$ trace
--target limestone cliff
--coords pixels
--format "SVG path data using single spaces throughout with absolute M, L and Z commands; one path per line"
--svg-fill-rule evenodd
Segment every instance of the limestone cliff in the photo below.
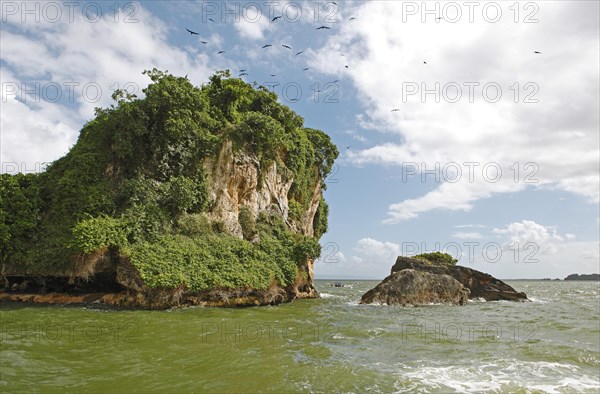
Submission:
M 212 202 L 210 209 L 207 213 L 207 217 L 214 222 L 222 222 L 227 232 L 243 239 L 242 228 L 239 222 L 240 209 L 247 206 L 257 218 L 261 212 L 275 213 L 282 216 L 284 220 L 294 232 L 308 236 L 314 236 L 313 222 L 322 194 L 321 182 L 315 182 L 310 196 L 308 207 L 298 222 L 289 219 L 289 192 L 294 180 L 288 169 L 273 162 L 265 168 L 261 168 L 261 164 L 258 158 L 243 151 L 234 152 L 231 141 L 227 141 L 224 145 L 216 159 L 210 159 L 206 160 L 204 167 L 210 177 L 209 186 L 209 197 Z

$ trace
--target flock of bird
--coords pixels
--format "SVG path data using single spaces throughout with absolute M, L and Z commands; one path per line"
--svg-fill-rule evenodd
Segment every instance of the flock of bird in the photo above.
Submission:
M 197 35 L 199 37 L 200 33 L 186 28 L 186 31 L 192 36 Z M 327 30 L 331 29 L 330 27 L 323 25 L 316 28 L 316 30 Z M 286 44 L 281 44 L 281 47 L 285 48 L 289 50 L 293 50 L 291 46 Z M 249 74 L 245 72 L 247 70 L 239 70 L 239 77 Z M 273 44 L 265 44 L 260 48 L 265 49 L 273 47 Z M 272 18 L 271 22 L 274 22 L 283 17 L 281 16 L 277 16 Z M 298 56 L 304 53 L 304 50 L 300 50 L 295 53 L 295 56 Z M 218 50 L 217 54 L 223 54 L 227 51 L 222 50 Z M 200 40 L 201 44 L 208 44 L 208 41 Z M 310 69 L 310 67 L 306 67 L 301 70 L 306 71 Z M 348 20 L 356 20 L 356 17 L 352 17 Z M 214 22 L 214 20 L 209 17 L 208 21 Z M 347 69 L 349 69 L 348 65 L 343 66 Z M 276 76 L 275 74 L 271 74 L 272 77 Z
M 185 30 L 192 36 L 200 36 L 199 32 L 186 28 Z M 240 69 L 238 77 L 247 76 L 248 74 L 245 69 Z M 316 30 L 330 30 L 331 28 L 325 25 L 322 25 L 318 27 L 317 26 Z M 267 43 L 260 48 L 264 49 L 273 47 L 273 44 Z M 291 46 L 286 44 L 281 44 L 281 48 L 282 47 L 289 50 L 293 50 Z M 271 23 L 275 22 L 284 16 L 276 16 L 271 19 Z M 298 56 L 303 54 L 304 50 L 296 51 L 294 56 Z M 219 55 L 226 53 L 226 50 L 220 50 L 216 53 Z M 349 21 L 353 21 L 357 19 L 357 18 L 353 16 L 348 19 Z M 200 40 L 201 43 L 205 45 L 208 44 L 208 41 Z M 306 71 L 310 69 L 310 67 L 306 67 L 301 70 Z M 334 2 L 329 2 L 329 4 L 333 4 L 335 7 L 338 4 Z M 212 18 L 208 18 L 208 21 L 215 22 Z M 277 74 L 270 74 L 271 77 L 275 77 Z M 343 66 L 347 69 L 349 69 L 348 65 Z
M 238 77 L 247 76 L 248 74 L 246 69 L 240 69 Z M 186 31 L 192 36 L 196 35 L 200 36 L 200 33 L 191 30 L 186 27 Z M 322 25 L 318 27 L 317 26 L 316 30 L 330 30 L 331 28 L 325 25 Z M 276 16 L 271 19 L 272 24 L 284 16 Z M 292 47 L 286 44 L 281 44 L 282 47 L 292 51 Z M 262 49 L 273 47 L 273 44 L 266 44 L 262 46 Z M 304 53 L 304 50 L 301 50 L 297 52 L 296 51 L 295 56 L 298 56 Z M 395 112 L 401 111 L 400 108 L 395 108 L 390 111 Z M 216 54 L 222 54 L 226 52 L 223 50 L 219 50 Z M 351 17 L 347 20 L 352 21 L 356 20 L 356 17 Z M 542 53 L 536 50 L 532 53 L 540 55 Z M 209 42 L 202 40 L 199 41 L 203 44 L 207 44 Z M 301 70 L 306 71 L 310 69 L 310 67 L 306 67 Z M 215 23 L 214 19 L 208 18 L 209 21 Z M 438 16 L 436 19 L 440 20 L 444 18 Z M 276 77 L 276 74 L 270 74 L 271 77 Z M 337 6 L 337 3 L 333 2 L 329 2 L 332 4 Z M 344 68 L 349 69 L 349 65 L 345 65 Z M 339 80 L 336 80 L 330 83 L 335 83 L 339 82 Z M 427 65 L 427 62 L 423 60 L 423 64 Z M 346 148 L 349 149 L 350 145 Z M 342 53 L 341 56 L 345 56 Z

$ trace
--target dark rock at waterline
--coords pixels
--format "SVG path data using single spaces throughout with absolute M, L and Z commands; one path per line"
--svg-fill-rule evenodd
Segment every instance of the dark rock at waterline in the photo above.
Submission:
M 363 295 L 361 303 L 366 304 L 377 303 L 381 304 L 406 306 L 407 305 L 423 305 L 435 303 L 447 303 L 457 305 L 462 305 L 467 302 L 469 295 L 469 290 L 451 276 L 444 274 L 438 274 L 410 269 L 406 269 L 393 273 L 387 277 L 378 285 Z
M 396 272 L 406 269 L 412 269 L 439 274 L 446 274 L 451 276 L 457 280 L 470 290 L 470 298 L 483 298 L 488 301 L 501 300 L 507 300 L 518 301 L 527 299 L 526 293 L 518 292 L 513 288 L 502 281 L 488 274 L 469 268 L 457 265 L 453 266 L 445 265 L 431 265 L 422 260 L 399 256 L 391 271 Z
M 382 303 L 390 305 L 420 305 L 434 303 L 464 304 L 460 290 L 452 281 L 448 282 L 448 277 L 458 283 L 465 290 L 468 298 L 482 298 L 488 301 L 503 300 L 520 301 L 528 299 L 524 292 L 518 292 L 512 287 L 488 274 L 462 266 L 435 264 L 418 259 L 399 256 L 391 271 L 391 275 L 387 277 L 376 287 L 363 295 L 360 303 Z M 411 299 L 413 302 L 404 302 Z

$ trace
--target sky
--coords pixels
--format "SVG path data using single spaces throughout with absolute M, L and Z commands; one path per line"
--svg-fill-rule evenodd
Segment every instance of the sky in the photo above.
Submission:
M 529 278 L 563 278 L 569 274 L 599 272 L 600 106 L 600 13 L 598 1 L 449 2 L 375 1 L 313 1 L 221 2 L 151 1 L 41 2 L 1 1 L 0 74 L 2 89 L 0 116 L 1 172 L 37 172 L 66 153 L 75 144 L 80 128 L 93 117 L 94 108 L 110 106 L 112 92 L 119 87 L 139 96 L 150 81 L 141 71 L 154 68 L 185 76 L 198 87 L 216 71 L 228 69 L 248 82 L 268 87 L 278 94 L 279 100 L 305 118 L 305 126 L 325 130 L 341 152 L 327 183 L 325 196 L 330 206 L 329 231 L 322 239 L 322 255 L 315 265 L 316 278 L 380 279 L 388 275 L 397 255 L 413 255 L 438 250 L 452 254 L 463 265 L 506 279 Z

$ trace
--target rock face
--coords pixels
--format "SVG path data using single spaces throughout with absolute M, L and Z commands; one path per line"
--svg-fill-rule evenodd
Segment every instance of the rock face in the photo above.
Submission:
M 510 286 L 488 274 L 462 266 L 435 265 L 419 259 L 399 256 L 391 271 L 391 275 L 387 277 L 373 289 L 363 295 L 360 303 L 381 303 L 389 305 L 421 305 L 431 303 L 446 303 L 464 305 L 466 298 L 482 298 L 488 301 L 503 300 L 519 301 L 528 299 L 524 292 L 518 292 Z
M 423 305 L 435 303 L 448 303 L 456 305 L 462 305 L 466 303 L 470 292 L 460 282 L 448 275 L 442 274 L 437 274 L 411 269 L 405 269 L 391 274 L 373 289 L 364 294 L 360 303 L 367 304 L 376 303 L 381 304 L 406 306 L 409 305 Z
M 256 218 L 260 212 L 273 211 L 288 221 L 289 207 L 288 194 L 293 182 L 292 177 L 287 177 L 274 161 L 268 168 L 260 168 L 259 159 L 242 151 L 234 152 L 231 141 L 227 141 L 216 160 L 207 160 L 204 166 L 211 179 L 209 189 L 210 198 L 214 203 L 207 215 L 211 221 L 220 221 L 225 225 L 225 229 L 228 233 L 243 238 L 242 229 L 238 218 L 241 207 L 248 207 Z M 308 236 L 313 236 L 313 220 L 322 194 L 320 182 L 315 182 L 315 188 L 312 192 L 309 208 L 303 215 L 299 223 L 287 223 L 295 232 Z

